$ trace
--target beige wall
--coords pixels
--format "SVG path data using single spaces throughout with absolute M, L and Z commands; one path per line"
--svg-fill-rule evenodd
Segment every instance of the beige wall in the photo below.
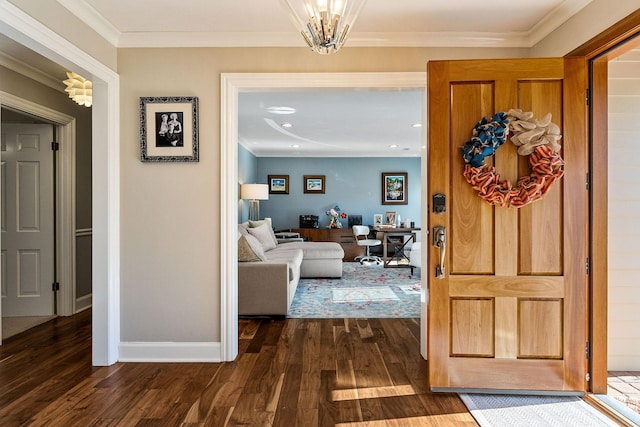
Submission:
M 219 169 L 220 159 L 220 73 L 257 72 L 319 72 L 424 71 L 428 60 L 436 58 L 487 58 L 524 56 L 528 51 L 523 49 L 352 49 L 346 48 L 334 56 L 320 56 L 305 49 L 274 48 L 270 49 L 195 48 L 191 49 L 120 49 L 118 59 L 121 82 L 121 214 L 122 237 L 121 282 L 121 301 L 122 341 L 218 342 L 220 338 L 219 283 L 220 238 L 217 220 L 220 209 Z M 139 159 L 139 97 L 164 95 L 199 96 L 200 162 L 195 164 L 142 164 Z

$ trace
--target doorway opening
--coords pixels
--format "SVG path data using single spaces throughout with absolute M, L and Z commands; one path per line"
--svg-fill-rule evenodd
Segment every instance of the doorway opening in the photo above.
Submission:
M 426 77 L 425 73 L 314 73 L 310 74 L 222 74 L 221 113 L 221 195 L 222 201 L 221 224 L 221 242 L 223 257 L 221 261 L 221 282 L 228 285 L 221 288 L 221 355 L 224 360 L 233 360 L 237 353 L 238 340 L 237 309 L 237 248 L 236 223 L 238 219 L 238 120 L 237 116 L 239 93 L 247 91 L 281 89 L 356 88 L 426 88 Z M 421 169 L 424 176 L 426 168 L 425 147 L 421 148 Z M 421 303 L 422 319 L 426 320 L 426 305 Z M 422 187 L 420 193 L 421 202 L 425 199 Z M 423 336 L 422 345 L 424 350 L 425 341 Z M 422 217 L 419 222 L 426 223 Z
M 58 152 L 55 171 L 56 189 L 55 212 L 51 213 L 55 220 L 55 245 L 53 249 L 56 254 L 54 266 L 56 281 L 61 284 L 57 297 L 56 306 L 51 308 L 51 312 L 46 314 L 70 315 L 74 313 L 75 307 L 75 234 L 75 194 L 73 190 L 75 186 L 75 118 L 48 108 L 0 91 L 0 104 L 4 111 L 10 110 L 35 118 L 39 121 L 55 126 L 56 139 L 61 144 Z
M 52 319 L 57 315 L 56 290 L 51 286 L 55 281 L 55 238 L 54 221 L 55 203 L 54 190 L 56 181 L 54 152 L 49 145 L 54 139 L 55 126 L 12 110 L 2 109 L 0 116 L 2 120 L 2 172 L 2 289 L 2 338 L 5 339 Z
M 423 124 L 425 91 L 422 87 L 391 88 L 381 87 L 345 88 L 288 88 L 277 90 L 266 88 L 239 93 L 238 122 L 238 183 L 268 184 L 268 199 L 260 201 L 260 218 L 269 218 L 276 233 L 283 237 L 275 249 L 264 252 L 267 258 L 282 254 L 285 249 L 304 247 L 298 240 L 337 243 L 344 251 L 341 275 L 332 269 L 332 277 L 326 277 L 327 269 L 314 270 L 292 280 L 297 284 L 290 309 L 276 313 L 294 318 L 420 317 L 420 276 L 408 264 L 413 241 L 420 242 L 421 192 L 421 148 L 424 143 Z M 359 263 L 356 257 L 364 255 L 366 248 L 358 245 L 352 229 L 353 225 L 369 227 L 367 240 L 377 243 L 370 248 L 370 253 L 385 261 Z M 305 188 L 305 178 L 310 174 L 320 175 L 322 189 L 314 194 Z M 384 176 L 391 182 L 400 182 L 396 198 L 384 198 Z M 382 228 L 392 224 L 375 224 L 375 217 L 395 217 L 393 229 Z M 238 223 L 247 221 L 247 201 L 241 201 Z M 271 180 L 283 183 L 283 190 L 271 188 Z M 253 313 L 241 304 L 241 314 Z M 412 221 L 415 227 L 407 231 Z
M 640 315 L 636 309 L 640 299 L 640 270 L 633 261 L 640 250 L 639 240 L 640 230 L 634 225 L 638 223 L 637 207 L 640 202 L 640 192 L 632 185 L 628 185 L 639 165 L 627 155 L 637 139 L 638 131 L 636 124 L 640 116 L 640 37 L 627 42 L 623 52 L 608 60 L 607 98 L 608 104 L 608 216 L 608 320 L 607 395 L 611 404 L 621 403 L 633 412 L 636 420 L 640 422 L 640 362 L 638 358 L 640 343 L 636 325 L 640 322 Z M 630 45 L 636 46 L 629 50 Z

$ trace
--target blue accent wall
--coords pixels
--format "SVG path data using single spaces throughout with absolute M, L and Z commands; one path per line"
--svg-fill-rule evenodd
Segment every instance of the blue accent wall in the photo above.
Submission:
M 257 183 L 267 183 L 268 175 L 289 175 L 289 195 L 269 194 L 269 200 L 260 201 L 260 217 L 271 217 L 274 228 L 298 228 L 300 215 L 310 214 L 318 215 L 321 228 L 327 226 L 330 218 L 324 213 L 336 205 L 340 206 L 342 212 L 354 215 L 362 215 L 363 225 L 372 225 L 374 214 L 384 214 L 388 211 L 395 211 L 404 220 L 408 217 L 420 227 L 421 158 L 269 158 L 259 157 L 257 161 Z M 408 205 L 382 205 L 382 172 L 408 172 Z M 303 190 L 303 175 L 325 175 L 326 190 L 325 194 L 305 194 Z M 343 226 L 347 227 L 347 220 L 342 220 Z
M 266 183 L 266 178 L 262 181 L 257 181 L 256 175 L 257 171 L 257 162 L 258 160 L 256 156 L 239 144 L 238 145 L 238 184 L 253 183 Z M 240 223 L 248 220 L 248 201 L 240 199 L 238 202 L 238 222 Z M 240 187 L 238 187 L 238 195 L 240 195 Z

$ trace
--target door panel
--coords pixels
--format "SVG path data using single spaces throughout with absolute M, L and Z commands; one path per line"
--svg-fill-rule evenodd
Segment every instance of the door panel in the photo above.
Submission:
M 585 91 L 586 87 L 586 65 L 581 59 L 557 59 L 437 61 L 428 63 L 429 93 L 429 194 L 444 193 L 448 202 L 445 214 L 429 213 L 429 227 L 444 226 L 448 232 L 444 279 L 434 277 L 440 249 L 430 247 L 428 272 L 430 287 L 429 320 L 429 385 L 434 390 L 469 389 L 513 391 L 583 392 L 586 388 L 586 323 L 587 279 L 585 270 L 587 217 L 587 194 L 585 182 L 587 152 Z M 494 207 L 479 197 L 463 176 L 464 162 L 459 149 L 471 136 L 473 127 L 480 119 L 513 108 L 531 111 L 540 120 L 548 113 L 561 129 L 562 155 L 566 163 L 564 177 L 553 185 L 543 199 L 518 209 Z M 519 156 L 512 142 L 505 142 L 485 164 L 495 166 L 502 180 L 508 179 L 515 185 L 519 177 L 530 174 L 527 156 Z
M 54 311 L 54 300 L 51 285 L 54 280 L 54 246 L 53 201 L 54 176 L 53 171 L 53 153 L 50 148 L 50 144 L 53 139 L 53 129 L 52 125 L 2 124 L 2 310 L 2 317 L 52 315 Z

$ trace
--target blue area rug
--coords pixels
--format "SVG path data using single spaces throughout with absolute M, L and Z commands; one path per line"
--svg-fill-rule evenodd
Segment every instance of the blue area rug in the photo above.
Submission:
M 373 264 L 369 265 L 351 262 L 343 264 L 343 277 L 339 279 L 300 279 L 294 299 L 289 310 L 288 317 L 293 318 L 420 318 L 421 287 L 419 274 L 411 276 L 409 268 L 386 268 Z

